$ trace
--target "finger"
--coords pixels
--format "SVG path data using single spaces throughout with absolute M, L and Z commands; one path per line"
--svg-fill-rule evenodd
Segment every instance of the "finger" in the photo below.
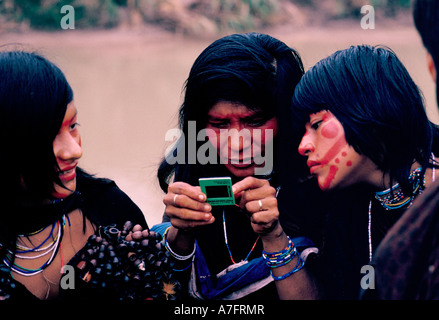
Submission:
M 260 211 L 255 213 L 251 215 L 250 219 L 252 224 L 261 226 L 265 228 L 265 229 L 269 229 L 275 224 L 278 222 L 279 215 L 277 210 L 270 210 L 266 211 Z
M 236 183 L 232 186 L 233 193 L 237 196 L 243 191 L 245 191 L 249 189 L 252 189 L 259 188 L 265 185 L 269 184 L 268 180 L 259 179 L 252 177 L 246 177 L 246 178 Z
M 164 204 L 167 206 L 182 207 L 200 211 L 209 212 L 212 210 L 210 204 L 205 203 L 206 197 L 204 193 L 202 193 L 200 187 L 196 186 L 195 187 L 183 182 L 177 182 L 170 185 L 168 189 L 168 193 L 163 199 Z
M 265 185 L 261 187 L 260 188 L 247 190 L 243 193 L 241 195 L 241 200 L 245 202 L 246 203 L 251 201 L 255 201 L 267 198 L 275 198 L 276 193 L 276 189 L 269 185 Z
M 203 226 L 211 224 L 215 221 L 215 219 L 212 215 L 210 219 L 206 221 L 190 220 L 183 220 L 176 218 L 171 219 L 171 223 L 175 228 L 180 229 L 186 231 L 190 230 L 194 228 Z
M 199 200 L 195 200 L 185 195 L 181 194 L 175 194 L 169 193 L 164 197 L 164 201 L 165 205 L 170 206 L 181 208 L 185 208 L 197 211 L 209 212 L 213 209 L 212 208 L 210 204 L 205 202 L 200 202 Z
M 273 210 L 277 211 L 277 199 L 273 197 L 274 198 L 269 198 L 254 200 L 246 203 L 245 206 L 246 211 L 250 213 L 254 213 L 268 211 L 273 211 Z
M 188 197 L 198 201 L 206 201 L 207 198 L 205 194 L 201 192 L 201 188 L 198 186 L 192 186 L 186 183 L 182 182 L 176 182 L 171 184 L 168 188 L 168 193 L 179 194 L 185 195 Z
M 166 215 L 171 219 L 175 219 L 191 221 L 208 221 L 212 218 L 212 214 L 209 212 L 204 212 L 190 209 L 186 208 L 180 208 L 172 206 L 168 206 L 165 210 Z

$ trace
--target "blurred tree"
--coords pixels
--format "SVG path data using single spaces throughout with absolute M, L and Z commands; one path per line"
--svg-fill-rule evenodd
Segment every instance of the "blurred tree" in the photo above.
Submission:
M 405 9 L 410 8 L 411 4 L 411 0 L 371 0 L 372 5 L 373 5 L 379 8 L 383 8 L 386 15 L 391 16 L 395 16 L 397 12 L 401 9 Z
M 19 22 L 27 21 L 32 28 L 41 29 L 56 29 L 60 27 L 60 22 L 62 15 L 60 11 L 63 5 L 72 5 L 75 10 L 75 25 L 80 28 L 97 27 L 112 27 L 117 25 L 117 9 L 114 0 L 13 0 L 15 9 L 14 18 Z
M 292 21 L 301 21 L 302 24 L 313 20 L 328 20 L 336 18 L 359 17 L 361 13 L 361 7 L 366 4 L 370 4 L 383 11 L 387 15 L 393 16 L 402 8 L 409 8 L 412 0 L 0 0 L 0 23 L 13 20 L 19 23 L 27 23 L 31 28 L 46 29 L 58 29 L 61 17 L 60 10 L 63 5 L 72 5 L 75 10 L 75 24 L 77 28 L 110 28 L 126 24 L 132 26 L 147 23 L 152 23 L 174 32 L 192 34 L 212 34 L 230 32 L 241 32 Z

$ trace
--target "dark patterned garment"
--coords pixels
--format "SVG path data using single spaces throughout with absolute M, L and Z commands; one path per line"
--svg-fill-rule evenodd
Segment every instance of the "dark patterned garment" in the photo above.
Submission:
M 390 299 L 394 300 L 401 299 L 439 299 L 439 181 L 437 181 L 427 189 L 414 202 L 411 208 L 407 210 L 404 214 L 389 231 L 377 249 L 372 264 L 375 269 L 376 289 L 369 290 L 364 294 L 364 298 Z

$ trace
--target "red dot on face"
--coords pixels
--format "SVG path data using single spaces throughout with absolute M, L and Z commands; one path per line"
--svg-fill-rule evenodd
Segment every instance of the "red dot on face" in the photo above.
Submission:
M 336 157 L 335 161 L 337 164 L 341 161 L 337 158 Z
M 346 152 L 342 152 L 342 156 L 345 157 L 347 156 L 347 153 Z
M 323 125 L 321 133 L 325 138 L 327 138 L 331 139 L 336 137 L 338 135 L 339 131 L 339 130 L 338 126 L 334 123 L 330 122 L 331 123 L 327 123 L 324 127 Z
M 351 161 L 347 161 L 346 165 L 349 167 L 352 166 L 352 162 Z

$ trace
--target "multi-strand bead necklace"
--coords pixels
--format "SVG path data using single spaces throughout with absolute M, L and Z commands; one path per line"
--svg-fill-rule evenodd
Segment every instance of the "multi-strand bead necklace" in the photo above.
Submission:
M 413 187 L 411 196 L 406 196 L 403 191 L 399 183 L 396 184 L 390 188 L 383 191 L 377 192 L 375 194 L 375 198 L 378 200 L 385 210 L 393 210 L 405 207 L 405 208 L 409 208 L 413 202 L 417 195 L 421 194 L 425 187 L 425 176 L 421 178 L 422 167 L 419 167 L 412 172 L 409 177 L 409 181 Z M 372 224 L 372 200 L 369 201 L 368 216 L 368 234 L 369 256 L 369 261 L 372 261 L 373 252 L 372 251 L 372 232 L 371 228 Z M 433 165 L 432 174 L 432 180 L 435 181 L 435 168 Z
M 66 216 L 64 215 L 61 219 L 55 222 L 51 225 L 51 230 L 48 236 L 38 245 L 32 248 L 18 243 L 16 245 L 16 250 L 14 254 L 10 249 L 3 260 L 4 264 L 9 267 L 11 271 L 26 277 L 33 276 L 40 273 L 52 263 L 61 247 L 61 243 L 64 231 Z M 17 264 L 14 260 L 14 258 L 18 258 L 28 260 L 38 259 L 50 254 L 50 256 L 40 267 L 33 269 L 26 268 Z M 19 238 L 24 237 L 28 237 L 37 234 L 46 228 L 41 229 L 32 233 L 18 236 Z M 57 229 L 56 235 L 54 233 L 55 229 Z

